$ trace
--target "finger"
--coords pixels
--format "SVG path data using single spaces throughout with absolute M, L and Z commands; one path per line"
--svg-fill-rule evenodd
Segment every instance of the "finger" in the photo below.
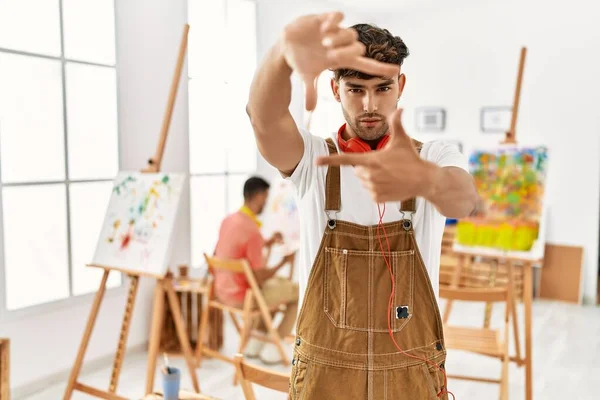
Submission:
M 344 18 L 344 14 L 341 12 L 334 12 L 327 14 L 324 21 L 321 25 L 321 32 L 324 33 L 334 32 L 340 29 L 339 25 Z
M 305 107 L 307 111 L 311 111 L 316 108 L 317 100 L 317 78 L 307 78 L 304 80 L 305 88 Z
M 323 157 L 319 157 L 316 162 L 318 166 L 331 166 L 354 165 L 368 165 L 370 162 L 369 154 L 338 154 L 336 155 L 327 156 Z
M 325 47 L 332 48 L 340 47 L 342 46 L 351 44 L 357 41 L 358 37 L 358 33 L 353 29 L 345 29 L 337 32 L 333 34 L 329 34 L 324 38 L 322 43 Z
M 394 77 L 399 75 L 400 70 L 398 65 L 377 61 L 373 59 L 365 57 L 355 57 L 347 67 L 366 73 L 373 76 L 384 77 Z
M 332 48 L 327 51 L 327 56 L 334 66 L 340 68 L 350 68 L 355 61 L 355 59 L 359 58 L 364 52 L 364 45 L 360 42 L 355 42 L 342 47 Z
M 390 146 L 404 146 L 408 145 L 412 146 L 412 142 L 410 138 L 407 134 L 402 124 L 402 117 L 403 109 L 401 108 L 394 111 L 390 116 L 388 120 L 388 123 L 391 129 L 391 133 Z

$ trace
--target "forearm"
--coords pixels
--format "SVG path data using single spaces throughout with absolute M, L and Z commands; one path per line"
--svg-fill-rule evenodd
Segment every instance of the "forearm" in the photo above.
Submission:
M 254 270 L 254 273 L 258 284 L 261 285 L 267 280 L 273 277 L 281 267 L 283 265 L 281 264 L 278 265 L 270 268 L 266 267 L 258 270 Z
M 291 174 L 301 159 L 304 149 L 304 144 L 294 120 L 289 111 L 292 90 L 291 77 L 292 71 L 281 52 L 282 44 L 280 40 L 273 47 L 256 73 L 251 86 L 248 104 L 246 109 L 254 131 L 258 149 L 267 162 L 287 175 Z
M 478 197 L 473 178 L 465 171 L 457 167 L 446 167 L 442 168 L 432 164 L 430 168 L 431 183 L 429 193 L 424 197 L 437 208 L 440 213 L 449 218 L 463 218 L 471 214 L 474 210 L 476 206 Z
M 276 44 L 272 47 L 261 65 L 256 72 L 251 85 L 249 98 L 247 106 L 247 112 L 254 126 L 262 126 L 276 123 L 280 120 L 288 113 L 289 106 L 291 101 L 292 89 L 291 79 L 292 71 L 285 60 L 282 51 L 282 45 L 279 39 Z

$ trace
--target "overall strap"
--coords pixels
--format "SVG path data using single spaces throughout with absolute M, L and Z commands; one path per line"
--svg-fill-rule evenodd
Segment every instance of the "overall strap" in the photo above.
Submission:
M 329 166 L 327 171 L 326 180 L 326 188 L 325 211 L 339 211 L 341 208 L 341 195 L 340 172 L 340 166 Z M 338 153 L 335 144 L 331 138 L 327 138 L 326 141 L 330 155 L 334 155 Z
M 400 211 L 403 212 L 413 212 L 413 214 L 416 210 L 416 197 L 415 199 L 414 197 L 409 199 L 402 202 L 401 203 Z M 413 144 L 418 153 L 420 154 L 423 144 L 423 143 L 414 139 L 412 139 Z

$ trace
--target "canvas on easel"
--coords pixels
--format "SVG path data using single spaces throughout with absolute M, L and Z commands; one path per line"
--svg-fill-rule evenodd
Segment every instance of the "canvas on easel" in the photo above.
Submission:
M 120 172 L 114 181 L 112 193 L 91 265 L 98 266 L 107 266 L 129 272 L 135 272 L 162 277 L 166 274 L 171 251 L 173 231 L 185 179 L 184 174 L 162 173 Z
M 470 252 L 490 256 L 506 256 L 537 260 L 543 258 L 545 243 L 545 191 L 548 167 L 548 149 L 544 146 L 520 146 L 516 144 L 506 144 L 493 148 L 480 148 L 473 151 L 469 159 L 470 172 L 474 179 L 480 199 L 476 215 L 459 221 L 456 230 L 455 251 Z
M 280 232 L 283 237 L 283 247 L 277 250 L 278 253 L 289 254 L 297 250 L 300 245 L 300 220 L 294 186 L 290 181 L 282 178 L 278 178 L 273 181 L 269 190 L 269 196 L 261 217 L 263 223 L 261 230 L 264 237 L 269 237 L 276 232 Z

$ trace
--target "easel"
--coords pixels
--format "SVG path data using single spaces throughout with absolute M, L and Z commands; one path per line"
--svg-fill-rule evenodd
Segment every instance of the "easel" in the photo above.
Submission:
M 199 393 L 199 386 L 195 370 L 195 362 L 184 325 L 179 304 L 173 288 L 172 275 L 169 271 L 164 277 L 105 266 L 88 265 L 104 269 L 99 289 L 96 294 L 76 359 L 70 375 L 63 399 L 67 400 L 71 398 L 73 391 L 81 391 L 96 397 L 111 400 L 128 400 L 116 394 L 117 387 L 126 348 L 126 343 L 139 282 L 139 278 L 142 274 L 157 279 L 155 291 L 154 315 L 150 340 L 150 348 L 148 364 L 148 374 L 152 373 L 152 383 L 154 377 L 156 362 L 156 353 L 160 332 L 156 317 L 157 313 L 162 313 L 164 309 L 164 293 L 167 293 L 169 305 L 173 314 L 178 334 L 195 391 Z M 115 357 L 108 391 L 100 390 L 81 383 L 77 381 L 82 365 L 84 357 L 105 291 L 108 277 L 111 270 L 121 271 L 129 275 L 130 281 L 129 290 L 117 349 Z M 147 173 L 159 173 L 166 142 L 186 51 L 189 27 L 186 23 L 180 46 L 174 77 L 172 83 L 166 111 L 164 117 L 157 149 L 153 158 L 149 159 L 147 167 L 141 171 Z M 152 386 L 147 383 L 146 394 L 152 393 Z
M 516 299 L 512 303 L 512 316 L 516 355 L 510 359 L 519 366 L 525 366 L 525 400 L 533 400 L 532 351 L 532 317 L 533 295 L 533 265 L 543 264 L 543 259 L 529 259 L 514 257 L 507 255 L 490 255 L 478 254 L 482 257 L 494 260 L 495 264 L 505 263 L 508 267 L 508 285 L 514 296 L 515 271 L 514 264 L 521 264 L 523 269 L 523 300 L 525 323 L 524 335 L 525 339 L 525 355 L 521 358 L 521 351 L 516 310 Z M 523 47 L 521 51 L 516 88 L 513 103 L 511 123 L 510 128 L 501 144 L 516 144 L 516 126 L 525 61 L 527 49 Z M 451 287 L 459 287 L 461 280 L 461 276 L 465 267 L 466 260 L 479 255 L 473 252 L 455 251 L 459 258 L 458 263 L 451 282 Z M 443 321 L 447 321 L 452 308 L 452 302 L 448 300 L 444 314 Z M 487 305 L 484 324 L 488 324 L 491 307 Z M 489 280 L 494 281 L 496 276 L 492 275 Z

